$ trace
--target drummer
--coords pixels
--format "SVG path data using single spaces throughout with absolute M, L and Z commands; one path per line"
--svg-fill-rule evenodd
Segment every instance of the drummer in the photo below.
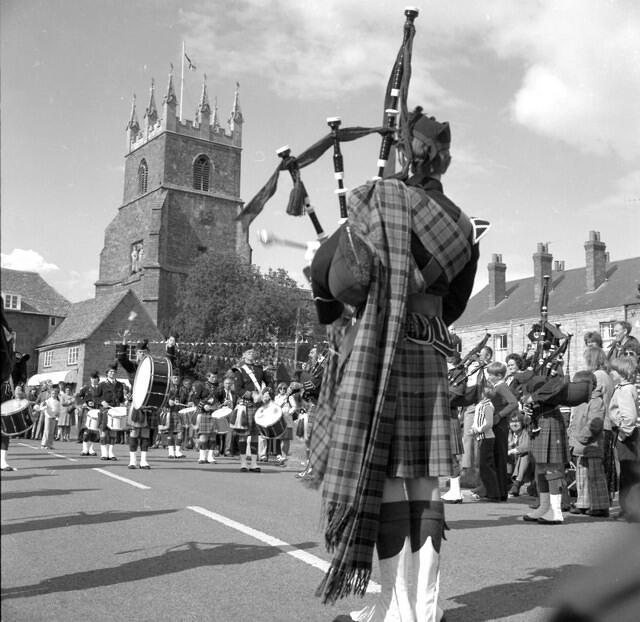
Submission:
M 0 434 L 0 470 L 6 472 L 18 470 L 7 463 L 7 456 L 9 445 L 10 437 L 4 434 Z M 17 385 L 13 393 L 13 399 L 20 400 L 26 400 L 26 395 L 22 385 Z
M 79 434 L 82 444 L 82 449 L 81 456 L 95 456 L 94 443 L 98 443 L 100 439 L 98 431 L 88 429 L 85 418 L 88 410 L 96 408 L 95 403 L 95 396 L 100 380 L 100 376 L 98 371 L 94 371 L 91 375 L 89 385 L 84 385 L 77 394 L 76 398 L 78 406 L 78 422 Z
M 100 382 L 94 394 L 95 402 L 100 404 L 100 418 L 99 422 L 100 436 L 101 460 L 106 461 L 116 461 L 117 459 L 114 454 L 114 446 L 117 436 L 117 431 L 109 429 L 107 425 L 107 415 L 109 408 L 120 406 L 124 404 L 124 385 L 116 380 L 116 374 L 117 364 L 111 364 L 106 370 L 107 379 Z
M 169 390 L 168 405 L 169 410 L 168 427 L 166 432 L 167 436 L 168 459 L 183 459 L 187 457 L 181 451 L 184 424 L 183 418 L 179 411 L 186 403 L 188 395 L 188 391 L 183 390 L 179 374 L 172 374 L 171 383 Z
M 199 464 L 215 464 L 214 450 L 216 441 L 217 423 L 211 414 L 220 406 L 217 400 L 217 386 L 211 394 L 203 397 L 197 407 L 198 408 L 195 426 L 198 438 L 199 460 Z

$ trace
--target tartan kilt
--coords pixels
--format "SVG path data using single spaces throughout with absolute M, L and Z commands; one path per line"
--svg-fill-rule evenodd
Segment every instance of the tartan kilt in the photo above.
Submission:
M 569 461 L 568 442 L 566 428 L 562 414 L 558 408 L 542 410 L 539 419 L 540 432 L 532 436 L 530 440 L 530 454 L 538 464 L 551 463 L 564 465 Z
M 147 426 L 150 428 L 157 429 L 159 422 L 159 409 L 155 408 L 146 408 L 147 422 Z
M 171 410 L 170 412 L 167 432 L 170 434 L 175 434 L 181 432 L 185 424 L 183 416 L 179 414 L 178 410 Z
M 455 468 L 451 410 L 449 402 L 449 388 L 446 359 L 429 344 L 402 339 L 398 345 L 390 376 L 390 387 L 396 387 L 395 415 L 386 476 L 408 478 L 450 476 Z
M 456 408 L 451 410 L 451 447 L 452 453 L 456 456 L 461 456 L 464 452 L 464 448 L 462 440 L 462 431 L 460 422 L 458 418 L 458 409 Z
M 214 434 L 217 430 L 217 426 L 216 422 L 212 416 L 210 412 L 202 411 L 199 415 L 199 420 L 198 435 L 210 435 Z

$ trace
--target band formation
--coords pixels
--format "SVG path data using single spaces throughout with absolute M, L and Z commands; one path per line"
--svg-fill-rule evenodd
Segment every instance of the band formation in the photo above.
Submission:
M 171 459 L 185 459 L 184 447 L 197 447 L 199 464 L 215 464 L 217 455 L 239 455 L 242 472 L 260 472 L 259 460 L 271 450 L 284 465 L 294 433 L 305 440 L 307 464 L 298 477 L 311 487 L 321 489 L 324 537 L 332 562 L 316 593 L 327 604 L 351 594 L 365 596 L 375 554 L 379 563 L 381 591 L 365 608 L 335 617 L 335 621 L 443 621 L 444 613 L 438 604 L 440 556 L 446 528 L 444 503 L 462 503 L 460 479 L 478 467 L 480 484 L 470 498 L 499 504 L 526 486 L 535 488 L 540 502 L 522 521 L 553 526 L 562 523 L 569 464 L 579 492 L 572 512 L 607 517 L 613 493 L 619 490 L 621 509 L 631 521 L 639 518 L 627 495 L 640 481 L 636 376 L 640 344 L 627 334 L 606 355 L 594 334 L 585 351 L 585 370 L 567 378 L 563 364 L 572 336 L 549 320 L 547 277 L 540 302 L 540 321 L 531 328 L 528 352 L 510 355 L 506 364 L 493 362 L 487 336 L 463 357 L 451 326 L 462 314 L 472 291 L 479 254 L 479 241 L 491 224 L 466 214 L 445 195 L 441 179 L 451 163 L 451 130 L 448 123 L 406 107 L 417 9 L 407 8 L 400 47 L 387 84 L 382 127 L 342 127 L 338 116 L 327 119 L 330 133 L 295 158 L 288 146 L 278 150 L 279 162 L 273 175 L 240 215 L 257 215 L 276 190 L 279 174 L 287 170 L 293 185 L 287 213 L 309 216 L 318 238 L 309 248 L 306 268 L 320 323 L 326 325 L 328 348 L 320 357 L 315 350 L 293 383 L 277 385 L 248 349 L 238 363 L 224 372 L 212 371 L 205 381 L 179 378 L 174 372 L 175 346 L 171 343 L 164 358 L 151 356 L 144 341 L 138 344 L 136 362 L 127 358 L 126 333 L 116 350 L 117 363 L 131 375 L 131 392 L 115 379 L 115 364 L 73 396 L 53 389 L 32 406 L 43 415 L 42 445 L 50 447 L 56 424 L 68 441 L 69 410 L 78 413 L 82 456 L 108 461 L 118 459 L 113 448 L 127 436 L 130 469 L 149 469 L 148 449 L 161 438 Z M 340 225 L 330 237 L 325 234 L 302 181 L 301 170 L 332 147 Z M 10 375 L 15 366 L 6 324 L 3 336 L 3 471 L 9 438 L 33 427 L 32 407 Z M 341 144 L 374 133 L 382 137 L 375 178 L 351 191 L 345 188 Z M 441 499 L 438 478 L 450 477 L 450 489 Z

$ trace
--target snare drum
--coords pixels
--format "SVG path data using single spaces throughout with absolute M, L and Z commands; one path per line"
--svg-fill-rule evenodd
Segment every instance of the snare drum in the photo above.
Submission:
M 127 429 L 127 411 L 126 407 L 111 407 L 107 413 L 107 427 L 114 431 L 123 431 Z
M 85 423 L 86 428 L 91 431 L 99 431 L 100 409 L 89 409 L 86 414 Z
M 272 402 L 269 405 L 259 408 L 256 412 L 254 417 L 257 429 L 261 435 L 267 438 L 274 439 L 280 438 L 286 430 L 287 426 L 281 408 L 276 404 Z
M 167 401 L 170 388 L 170 381 L 172 373 L 172 366 L 171 361 L 167 358 L 157 358 L 146 354 L 141 361 L 137 369 L 133 384 L 132 393 L 132 404 L 134 408 L 138 410 L 144 408 L 163 408 Z
M 217 427 L 217 434 L 225 434 L 229 432 L 230 428 L 229 417 L 233 411 L 228 407 L 222 407 L 212 412 L 212 416 L 214 420 Z
M 197 406 L 187 407 L 179 410 L 178 412 L 181 416 L 186 425 L 194 426 L 196 422 L 197 412 Z
M 1 431 L 2 435 L 11 437 L 20 435 L 26 432 L 34 425 L 31 416 L 31 409 L 29 401 L 25 399 L 12 399 L 6 401 L 1 404 Z

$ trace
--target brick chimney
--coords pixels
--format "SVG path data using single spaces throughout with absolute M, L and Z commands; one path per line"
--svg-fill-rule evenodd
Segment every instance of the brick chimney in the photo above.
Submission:
M 563 272 L 565 269 L 565 261 L 563 260 L 556 260 L 553 262 L 554 264 L 553 270 L 557 272 Z
M 607 255 L 606 250 L 606 244 L 600 240 L 600 232 L 596 231 L 589 231 L 589 240 L 584 243 L 586 262 L 586 291 L 590 292 L 596 290 L 606 279 Z
M 537 251 L 533 255 L 534 272 L 533 291 L 534 301 L 538 302 L 540 299 L 545 275 L 551 276 L 552 272 L 552 263 L 553 257 L 548 251 L 548 244 L 544 243 L 537 243 Z
M 489 308 L 495 308 L 506 296 L 506 265 L 502 261 L 502 254 L 493 254 L 491 263 L 488 264 L 489 305 Z

